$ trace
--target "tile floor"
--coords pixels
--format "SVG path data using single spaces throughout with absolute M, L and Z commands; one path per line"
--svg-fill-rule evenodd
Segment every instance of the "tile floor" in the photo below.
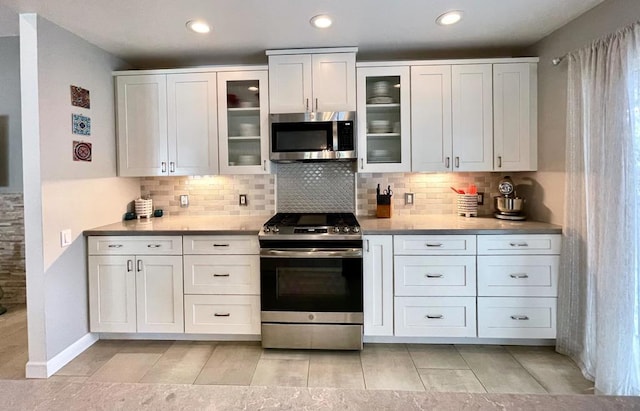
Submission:
M 550 347 L 440 345 L 404 344 L 366 344 L 362 352 L 346 352 L 283 350 L 263 350 L 258 343 L 216 342 L 100 340 L 50 378 L 51 381 L 72 382 L 148 383 L 210 385 L 263 386 L 418 391 L 436 392 L 549 394 L 593 394 L 593 384 L 584 379 L 575 364 L 568 358 L 554 352 Z M 27 359 L 26 328 L 26 314 L 23 306 L 14 308 L 0 318 L 0 379 L 24 379 L 24 365 Z

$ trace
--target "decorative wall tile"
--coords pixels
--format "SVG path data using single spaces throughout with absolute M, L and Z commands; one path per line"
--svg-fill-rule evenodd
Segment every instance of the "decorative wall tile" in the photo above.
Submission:
M 8 194 L 0 193 L 0 285 L 4 291 L 4 297 L 0 301 L 0 305 L 18 303 L 23 305 L 26 301 L 25 245 L 24 228 L 24 206 L 22 193 L 10 193 Z
M 303 163 L 277 164 L 277 193 L 278 203 L 277 207 L 279 212 L 355 212 L 355 163 L 347 162 L 321 162 L 317 163 Z
M 205 176 L 183 177 L 153 177 L 141 178 L 141 194 L 145 199 L 148 195 L 153 201 L 154 209 L 162 209 L 165 215 L 251 215 L 261 214 L 268 215 L 275 213 L 275 196 L 274 187 L 276 178 L 272 175 L 235 175 L 231 176 Z M 180 195 L 189 195 L 189 207 L 180 207 Z M 239 194 L 247 194 L 247 206 L 239 206 Z

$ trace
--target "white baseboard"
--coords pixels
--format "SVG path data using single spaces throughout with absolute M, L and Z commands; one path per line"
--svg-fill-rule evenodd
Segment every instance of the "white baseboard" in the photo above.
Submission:
M 488 338 L 466 337 L 408 337 L 386 336 L 369 336 L 365 335 L 363 338 L 363 343 L 386 343 L 390 344 L 395 343 L 422 344 L 439 344 L 478 345 L 514 345 L 537 346 L 551 346 L 555 345 L 556 339 L 525 339 L 503 338 Z
M 54 374 L 64 366 L 96 342 L 97 342 L 99 338 L 98 334 L 88 333 L 75 342 L 51 359 L 46 362 L 39 362 L 31 361 L 27 362 L 25 370 L 26 378 L 33 378 L 42 379 L 47 378 Z

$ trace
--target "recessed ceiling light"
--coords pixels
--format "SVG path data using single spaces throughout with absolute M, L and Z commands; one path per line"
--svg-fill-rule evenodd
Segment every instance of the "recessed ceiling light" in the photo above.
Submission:
M 459 22 L 462 18 L 463 12 L 458 10 L 453 10 L 455 11 L 450 11 L 445 13 L 441 15 L 436 19 L 436 23 L 440 25 L 451 25 Z
M 210 26 L 205 21 L 201 20 L 191 20 L 186 23 L 186 27 L 190 30 L 197 33 L 201 34 L 205 34 L 210 32 Z
M 317 15 L 313 17 L 312 17 L 310 21 L 311 25 L 317 28 L 327 28 L 331 26 L 332 22 L 331 18 L 327 15 Z

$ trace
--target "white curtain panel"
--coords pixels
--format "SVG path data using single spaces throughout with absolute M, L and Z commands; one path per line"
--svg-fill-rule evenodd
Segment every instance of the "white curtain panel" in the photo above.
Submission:
M 640 24 L 635 24 L 569 55 L 566 174 L 563 251 L 561 261 L 562 273 L 559 284 L 557 351 L 572 356 L 587 377 L 595 381 L 596 392 L 614 395 L 640 395 L 640 78 Z

